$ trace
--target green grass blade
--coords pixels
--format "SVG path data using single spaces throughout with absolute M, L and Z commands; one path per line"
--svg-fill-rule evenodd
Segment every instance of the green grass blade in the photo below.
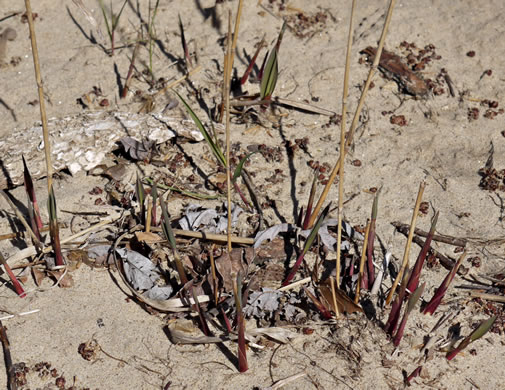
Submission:
M 112 31 L 109 24 L 107 14 L 105 9 L 105 5 L 104 5 L 102 0 L 98 0 L 106 26 L 108 34 L 110 39 L 112 39 Z
M 275 48 L 270 52 L 263 74 L 261 81 L 260 88 L 260 98 L 261 100 L 270 98 L 272 95 L 275 89 L 278 77 L 278 56 L 280 45 L 282 41 L 283 35 L 287 25 L 285 21 L 279 34 Z
M 215 143 L 203 124 L 198 117 L 191 108 L 182 97 L 181 95 L 174 91 L 182 102 L 185 107 L 193 120 L 195 124 L 202 134 L 204 138 L 210 147 L 213 153 L 220 164 L 224 167 L 226 167 L 226 160 L 224 154 L 220 148 L 217 143 Z
M 232 179 L 232 182 L 234 185 L 237 179 L 241 174 L 245 163 L 245 162 L 254 154 L 258 152 L 252 152 L 250 153 L 241 159 L 241 160 L 235 169 L 234 172 Z
M 119 22 L 120 17 L 127 2 L 127 0 L 125 0 L 121 8 L 119 13 L 115 17 L 113 13 L 112 15 L 112 30 L 114 31 L 116 28 Z M 112 10 L 111 11 L 112 13 Z
M 176 243 L 174 234 L 170 224 L 170 220 L 168 214 L 165 202 L 161 196 L 160 199 L 160 205 L 161 207 L 163 220 L 162 227 L 164 234 L 170 245 L 173 250 L 177 249 L 176 248 Z
M 475 341 L 480 338 L 486 333 L 490 330 L 497 318 L 497 316 L 496 315 L 486 320 L 480 324 L 478 328 L 470 335 L 470 338 L 471 342 Z

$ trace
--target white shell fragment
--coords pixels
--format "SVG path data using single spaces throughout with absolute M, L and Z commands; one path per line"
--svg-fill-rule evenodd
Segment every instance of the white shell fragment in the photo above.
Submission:
M 181 136 L 194 141 L 202 141 L 203 137 L 192 121 L 158 114 L 139 114 L 124 112 L 102 112 L 89 112 L 59 119 L 49 119 L 48 124 L 50 135 L 53 168 L 57 171 L 67 168 L 73 175 L 81 170 L 88 171 L 102 163 L 105 158 L 106 154 L 118 148 L 118 141 L 124 137 L 131 137 L 141 141 L 147 139 L 157 144 L 162 143 L 176 136 Z M 24 155 L 31 174 L 34 179 L 44 176 L 46 171 L 45 164 L 44 145 L 41 126 L 39 124 L 29 129 L 14 129 L 10 135 L 5 139 L 0 140 L 0 189 L 15 185 L 23 184 L 23 167 L 21 154 Z

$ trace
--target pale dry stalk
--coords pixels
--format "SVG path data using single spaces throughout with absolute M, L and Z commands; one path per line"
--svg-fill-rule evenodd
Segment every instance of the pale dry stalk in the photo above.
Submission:
M 425 187 L 425 183 L 423 180 L 420 184 L 418 193 L 413 213 L 408 237 L 404 252 L 402 264 L 398 274 L 394 281 L 390 291 L 386 300 L 386 305 L 389 305 L 393 297 L 395 291 L 400 281 L 402 280 L 403 274 L 408 266 L 409 260 L 409 256 L 414 233 L 418 214 L 424 191 Z
M 347 107 L 347 102 L 348 92 L 351 55 L 353 31 L 354 17 L 356 4 L 356 0 L 353 0 L 351 10 L 349 26 L 347 49 L 344 81 L 342 101 L 342 113 L 340 139 L 340 154 L 339 185 L 338 212 L 337 246 L 336 267 L 336 279 L 337 289 L 340 285 L 341 261 L 341 247 L 342 229 L 343 207 L 344 182 L 345 142 Z
M 364 103 L 372 78 L 376 71 L 383 49 L 385 40 L 391 19 L 396 0 L 391 0 L 389 6 L 382 32 L 374 62 L 371 68 L 360 98 L 350 129 L 346 144 L 349 145 L 352 141 L 353 135 L 357 125 Z M 331 188 L 331 186 L 340 168 L 341 159 L 339 157 L 331 173 L 327 183 L 314 209 L 314 211 L 309 224 L 309 228 L 312 227 L 320 211 L 322 206 L 326 199 Z M 344 157 L 348 150 L 348 146 L 344 150 Z

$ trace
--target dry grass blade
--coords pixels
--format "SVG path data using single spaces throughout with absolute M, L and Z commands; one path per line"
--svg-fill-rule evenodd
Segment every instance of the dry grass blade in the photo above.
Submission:
M 85 16 L 88 21 L 95 30 L 101 41 L 104 41 L 104 38 L 96 20 L 93 16 L 91 12 L 85 7 L 82 1 L 83 0 L 73 0 L 73 2 L 82 12 Z
M 232 247 L 231 241 L 232 219 L 232 212 L 231 189 L 232 181 L 230 167 L 230 153 L 231 147 L 230 124 L 230 88 L 232 65 L 231 46 L 232 48 L 231 35 L 231 12 L 229 12 L 227 41 L 226 58 L 225 64 L 229 65 L 225 69 L 224 77 L 225 119 L 226 145 L 225 165 L 226 169 L 227 195 L 227 245 L 228 253 L 231 253 Z
M 355 299 L 355 303 L 359 303 L 360 291 L 363 277 L 365 260 L 366 258 L 368 239 L 369 234 L 370 230 L 370 222 L 368 222 L 366 228 L 361 257 L 360 259 L 359 272 L 358 283 L 357 283 Z
M 377 50 L 377 55 L 373 63 L 363 89 L 350 129 L 346 142 L 348 147 L 351 145 L 353 139 L 354 133 L 356 129 L 362 109 L 364 105 L 365 98 L 372 82 L 372 78 L 376 72 L 384 46 L 392 15 L 396 0 L 391 0 L 389 5 L 380 39 Z
M 121 92 L 121 99 L 124 99 L 127 95 L 130 88 L 131 80 L 132 78 L 135 65 L 135 61 L 139 50 L 141 41 L 140 38 L 140 32 L 137 37 L 137 41 L 134 48 L 129 67 L 124 86 Z
M 422 198 L 424 191 L 425 185 L 424 181 L 420 183 L 420 184 L 415 206 L 413 213 L 410 227 L 409 234 L 405 248 L 404 253 L 402 264 L 398 274 L 394 281 L 390 291 L 386 300 L 386 305 L 389 305 L 393 297 L 395 291 L 399 283 L 402 279 L 403 275 L 405 271 L 408 266 L 410 250 L 416 223 Z
M 38 89 L 38 98 L 41 118 L 43 133 L 44 149 L 46 161 L 47 178 L 48 192 L 50 192 L 52 187 L 52 183 L 53 169 L 51 161 L 51 152 L 47 119 L 43 86 L 40 69 L 40 65 L 37 46 L 36 37 L 30 0 L 25 0 L 25 4 L 29 28 L 33 59 L 36 81 Z
M 336 280 L 337 288 L 340 287 L 341 257 L 342 224 L 343 214 L 344 177 L 345 155 L 345 137 L 346 127 L 347 105 L 347 100 L 349 85 L 349 77 L 351 56 L 353 29 L 355 8 L 356 6 L 356 0 L 353 0 L 351 9 L 351 13 L 349 25 L 346 59 L 344 82 L 342 100 L 342 113 L 340 139 L 340 153 L 339 186 L 338 209 L 337 247 L 336 254 Z

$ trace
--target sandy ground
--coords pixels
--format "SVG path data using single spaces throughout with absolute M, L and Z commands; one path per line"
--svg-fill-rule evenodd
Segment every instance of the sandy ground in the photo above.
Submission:
M 66 378 L 66 388 L 115 389 L 248 389 L 268 387 L 278 380 L 303 372 L 307 375 L 283 387 L 287 389 L 386 389 L 403 387 L 403 376 L 422 364 L 425 371 L 413 381 L 414 388 L 459 389 L 496 389 L 503 388 L 502 364 L 505 353 L 503 336 L 490 333 L 473 345 L 475 353 L 466 352 L 449 363 L 440 351 L 425 360 L 418 349 L 426 335 L 444 312 L 460 311 L 457 317 L 437 331 L 437 337 L 446 337 L 449 326 L 459 323 L 465 336 L 486 316 L 462 289 L 452 289 L 440 312 L 432 318 L 414 314 L 398 353 L 380 327 L 384 313 L 374 322 L 356 314 L 333 325 L 314 325 L 315 333 L 300 336 L 288 345 L 270 345 L 261 352 L 249 352 L 250 371 L 239 375 L 232 359 L 213 345 L 174 346 L 166 336 L 164 315 L 150 315 L 125 295 L 116 282 L 117 274 L 84 265 L 72 273 L 75 285 L 69 289 L 53 288 L 48 280 L 39 291 L 31 280 L 27 282 L 28 297 L 20 300 L 5 283 L 0 291 L 2 311 L 18 313 L 39 308 L 38 313 L 5 321 L 14 362 L 30 367 L 26 389 L 55 388 L 55 378 L 35 372 L 33 366 L 44 361 Z M 352 151 L 346 160 L 345 217 L 352 225 L 364 225 L 370 213 L 372 196 L 365 190 L 382 187 L 377 232 L 399 263 L 406 237 L 394 232 L 391 221 L 409 223 L 419 184 L 424 178 L 427 184 L 424 199 L 430 206 L 417 225 L 427 231 L 435 210 L 440 210 L 438 232 L 468 240 L 468 257 L 480 256 L 482 264 L 478 269 L 465 261 L 471 275 L 494 273 L 504 269 L 503 245 L 481 242 L 503 238 L 503 204 L 501 194 L 480 189 L 478 170 L 484 166 L 493 143 L 495 168 L 505 167 L 504 115 L 499 112 L 504 103 L 504 29 L 505 5 L 499 0 L 476 3 L 466 0 L 444 2 L 407 0 L 397 2 L 385 48 L 402 56 L 403 40 L 422 48 L 432 43 L 438 56 L 419 73 L 425 78 L 435 80 L 443 67 L 454 83 L 455 96 L 450 95 L 446 83 L 442 94 L 415 99 L 398 90 L 398 84 L 377 75 L 368 97 Z M 83 114 L 83 108 L 77 101 L 98 86 L 110 105 L 104 109 L 136 112 L 140 106 L 132 100 L 120 103 L 118 83 L 123 86 L 132 52 L 139 25 L 148 20 L 148 2 L 127 3 L 117 31 L 117 53 L 110 58 L 99 45 L 110 46 L 93 32 L 99 44 L 90 41 L 91 26 L 74 2 L 43 0 L 32 5 L 38 16 L 35 24 L 49 118 Z M 299 25 L 298 12 L 310 17 L 321 11 L 327 19 L 300 32 L 287 29 L 281 49 L 279 82 L 275 93 L 280 97 L 306 102 L 340 113 L 349 12 L 347 1 L 280 1 L 263 1 L 266 9 L 254 0 L 245 3 L 235 63 L 239 77 L 262 37 L 271 47 L 282 24 L 279 14 L 289 19 L 292 26 Z M 326 126 L 329 117 L 280 108 L 276 114 L 281 122 L 262 119 L 264 127 L 254 128 L 252 124 L 232 123 L 232 141 L 242 152 L 252 145 L 264 144 L 277 149 L 281 158 L 268 162 L 261 153 L 252 156 L 249 170 L 254 173 L 261 202 L 276 206 L 265 210 L 267 225 L 294 220 L 295 211 L 307 201 L 312 175 L 309 160 L 332 164 L 338 156 L 338 126 Z M 227 8 L 235 12 L 237 1 L 225 1 L 214 8 L 214 1 L 161 1 L 156 21 L 157 44 L 152 55 L 155 79 L 175 80 L 181 76 L 182 53 L 177 15 L 183 19 L 186 36 L 203 69 L 176 89 L 197 108 L 196 93 L 212 108 L 219 100 Z M 7 43 L 7 65 L 0 69 L 1 139 L 34 126 L 39 114 L 27 24 L 21 22 L 22 6 L 0 0 L 0 33 L 9 27 L 17 31 L 17 39 Z M 387 4 L 383 1 L 361 1 L 358 7 L 351 70 L 349 108 L 353 114 L 369 67 L 359 63 L 360 51 L 378 41 Z M 59 209 L 77 211 L 94 210 L 97 196 L 88 194 L 95 186 L 104 186 L 109 180 L 81 172 L 73 177 L 63 171 L 55 181 Z M 199 171 L 184 166 L 176 173 L 183 184 L 190 174 L 211 176 L 215 169 L 206 144 L 181 141 L 169 147 L 192 158 Z M 78 352 L 78 345 L 94 338 L 108 355 L 100 353 L 96 362 L 85 361 Z M 4 199 L 0 199 L 1 233 L 9 233 L 19 225 Z M 447 271 L 440 267 L 427 270 L 425 300 L 429 299 Z M 5 240 L 0 248 L 6 259 L 27 245 L 22 240 Z M 308 147 L 287 158 L 286 142 L 308 137 Z M 83 1 L 101 25 L 103 36 L 108 38 L 99 7 L 92 0 Z M 168 204 L 175 217 L 190 200 L 178 197 Z M 145 46 L 140 48 L 137 65 L 140 72 L 147 68 L 149 54 Z M 77 229 L 99 221 L 99 217 L 79 217 L 73 221 Z M 36 181 L 40 204 L 46 205 L 45 180 Z M 437 249 L 454 259 L 458 256 L 450 245 L 436 244 Z M 148 91 L 149 87 L 141 78 L 133 80 L 132 90 Z M 26 202 L 23 188 L 14 188 L 10 194 L 21 203 Z M 156 101 L 155 112 L 162 111 L 169 99 L 166 95 Z M 404 115 L 406 126 L 390 123 L 392 115 Z M 59 212 L 62 220 L 70 223 L 74 214 Z M 480 109 L 477 119 L 468 118 L 470 110 Z M 255 83 L 245 87 L 252 94 L 259 89 Z M 0 384 L 6 384 L 5 370 L 0 369 Z M 336 185 L 328 198 L 337 202 Z M 419 248 L 414 248 L 410 258 L 413 264 Z M 230 343 L 225 345 L 235 354 L 237 345 Z M 498 102 L 498 107 L 490 107 L 484 100 Z M 221 201 L 201 203 L 214 208 Z M 114 9 L 119 9 L 121 1 L 113 1 Z M 466 284 L 458 276 L 454 285 Z M 241 226 L 243 233 L 250 233 L 246 225 Z M 90 108 L 102 111 L 97 103 Z M 34 145 L 18 145 L 23 150 Z M 72 234 L 62 229 L 62 237 Z

